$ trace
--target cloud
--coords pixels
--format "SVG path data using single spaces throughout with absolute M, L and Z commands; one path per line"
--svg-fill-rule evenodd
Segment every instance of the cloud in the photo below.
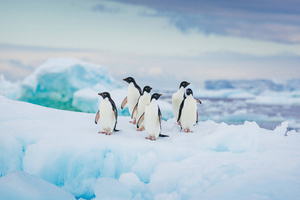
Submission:
M 212 1 L 198 0 L 200 1 L 190 0 L 183 1 L 181 0 L 168 0 L 164 1 L 156 0 L 149 1 L 143 0 L 115 0 L 117 1 L 141 6 L 142 5 L 156 10 L 158 12 L 147 16 L 152 17 L 159 17 L 163 16 L 169 18 L 170 23 L 177 27 L 180 31 L 185 32 L 191 29 L 196 29 L 207 34 L 217 34 L 244 37 L 288 43 L 300 43 L 300 20 L 300 1 L 294 0 L 288 0 L 284 1 L 278 0 L 258 0 L 248 1 L 244 0 L 240 1 L 232 0 L 225 1 L 221 0 Z M 271 27 L 278 27 L 274 29 Z
M 162 68 L 158 67 L 151 67 L 148 71 L 149 75 L 155 76 L 156 75 L 161 75 L 163 72 Z
M 107 5 L 102 4 L 98 4 L 94 6 L 93 6 L 92 10 L 96 12 L 103 12 L 114 13 L 118 13 L 120 10 L 117 8 L 113 8 L 105 6 Z

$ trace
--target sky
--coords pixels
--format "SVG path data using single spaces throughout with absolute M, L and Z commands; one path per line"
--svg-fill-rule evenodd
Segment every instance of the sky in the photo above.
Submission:
M 6 1 L 0 0 L 0 73 L 9 81 L 20 81 L 30 74 L 42 63 L 51 58 L 60 57 L 70 57 L 95 63 L 106 67 L 111 74 L 118 80 L 130 76 L 136 77 L 138 83 L 150 85 L 154 84 L 158 87 L 178 87 L 180 80 L 186 80 L 199 85 L 205 80 L 218 79 L 285 79 L 300 78 L 300 0 L 255 0 L 251 1 L 241 0 L 230 0 L 226 1 L 218 0 L 207 1 L 201 0 L 167 0 L 163 1 L 155 0 L 148 1 L 144 0 L 66 0 L 62 1 L 16 0 Z

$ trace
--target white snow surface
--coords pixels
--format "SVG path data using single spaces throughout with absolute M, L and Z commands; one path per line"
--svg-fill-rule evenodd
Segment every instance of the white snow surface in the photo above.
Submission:
M 246 122 L 242 125 L 229 125 L 212 121 L 201 122 L 192 128 L 193 133 L 187 133 L 181 132 L 174 118 L 167 121 L 162 121 L 162 133 L 171 136 L 153 141 L 145 140 L 146 132 L 136 132 L 136 127 L 129 123 L 129 117 L 119 117 L 117 127 L 121 131 L 115 132 L 110 136 L 98 133 L 101 129 L 101 125 L 95 125 L 94 120 L 95 114 L 66 111 L 48 108 L 8 99 L 0 95 L 0 189 L 5 186 L 5 194 L 13 195 L 16 187 L 20 198 L 30 195 L 26 188 L 29 182 L 30 189 L 57 199 L 55 195 L 66 195 L 66 200 L 70 197 L 64 193 L 58 193 L 57 187 L 44 187 L 46 181 L 57 186 L 61 189 L 77 198 L 88 199 L 220 199 L 262 199 L 283 199 L 296 200 L 300 198 L 300 134 L 295 131 L 287 131 L 288 122 L 284 122 L 274 130 L 261 129 L 255 122 Z
M 56 199 L 71 200 L 75 200 L 74 196 L 60 188 L 48 182 L 29 174 L 25 172 L 18 171 L 14 171 L 6 175 L 7 176 L 0 177 L 0 199 L 5 200 L 51 200 Z

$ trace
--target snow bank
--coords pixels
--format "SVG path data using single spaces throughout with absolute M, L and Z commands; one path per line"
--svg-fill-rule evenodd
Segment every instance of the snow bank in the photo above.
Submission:
M 59 199 L 70 200 L 75 200 L 75 197 L 58 187 L 48 182 L 34 176 L 30 175 L 25 172 L 18 171 L 14 171 L 6 175 L 7 176 L 0 177 L 0 199 L 19 200 L 42 200 L 40 199 L 47 200 Z
M 192 128 L 194 133 L 188 133 L 181 132 L 174 118 L 162 122 L 162 133 L 170 135 L 170 138 L 160 138 L 156 141 L 145 140 L 146 132 L 137 132 L 136 127 L 129 123 L 129 117 L 119 117 L 117 127 L 120 131 L 108 136 L 98 133 L 101 129 L 101 125 L 94 125 L 94 114 L 56 110 L 22 102 L 13 101 L 0 96 L 0 173 L 1 179 L 7 178 L 17 185 L 17 180 L 8 176 L 11 171 L 19 170 L 29 174 L 23 181 L 32 183 L 30 187 L 36 188 L 44 194 L 44 189 L 40 188 L 40 181 L 31 181 L 31 175 L 57 186 L 77 198 L 88 199 L 110 199 L 114 198 L 131 199 L 292 199 L 299 199 L 300 193 L 300 134 L 295 131 L 287 131 L 288 122 L 284 122 L 274 130 L 261 129 L 255 122 L 246 122 L 242 125 L 228 125 L 224 123 L 219 124 L 212 121 L 201 122 Z M 6 188 L 6 194 L 13 194 L 13 188 Z

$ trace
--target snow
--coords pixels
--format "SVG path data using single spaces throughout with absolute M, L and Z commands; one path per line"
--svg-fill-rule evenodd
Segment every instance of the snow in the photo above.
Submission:
M 3 177 L 0 177 L 0 199 L 19 200 L 42 200 L 40 199 L 47 200 L 58 199 L 71 200 L 75 200 L 75 197 L 58 187 L 48 182 L 31 175 L 25 172 L 15 171 L 10 173 Z
M 71 197 L 86 199 L 292 199 L 300 199 L 300 134 L 295 131 L 287 131 L 288 122 L 284 122 L 273 130 L 262 129 L 254 122 L 246 122 L 241 125 L 231 125 L 209 121 L 200 122 L 192 128 L 193 133 L 188 133 L 181 132 L 174 118 L 162 122 L 162 133 L 171 136 L 167 138 L 160 138 L 156 141 L 145 140 L 146 132 L 136 132 L 136 127 L 129 123 L 129 117 L 118 116 L 117 129 L 122 130 L 109 136 L 97 133 L 102 129 L 100 125 L 94 125 L 95 114 L 65 111 L 43 107 L 28 103 L 8 99 L 0 95 L 0 191 L 0 195 L 11 195 L 11 199 L 33 199 L 39 195 L 44 195 L 58 199 L 71 199 Z M 27 186 L 32 191 L 39 191 L 39 193 L 28 193 Z M 47 183 L 52 186 L 44 187 Z

